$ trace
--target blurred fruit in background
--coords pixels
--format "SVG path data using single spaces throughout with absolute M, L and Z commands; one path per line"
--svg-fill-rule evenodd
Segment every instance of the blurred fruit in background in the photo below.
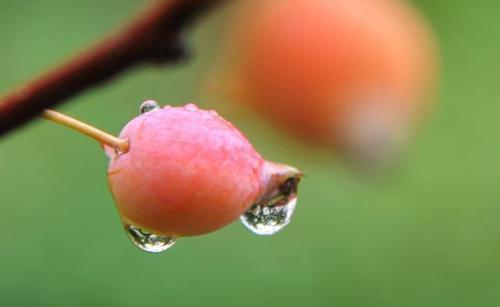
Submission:
M 428 110 L 435 86 L 437 69 L 436 48 L 431 30 L 420 14 L 406 1 L 382 0 L 268 0 L 266 1 L 246 1 L 230 21 L 221 60 L 218 64 L 220 70 L 210 82 L 213 91 L 223 92 L 232 101 L 238 101 L 250 105 L 277 125 L 310 143 L 325 146 L 342 153 L 343 157 L 370 165 L 385 162 L 404 147 L 422 117 Z

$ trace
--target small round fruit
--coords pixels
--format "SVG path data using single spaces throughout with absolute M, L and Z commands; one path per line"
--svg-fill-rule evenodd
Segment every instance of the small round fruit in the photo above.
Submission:
M 148 101 L 140 108 L 146 112 L 130 121 L 121 132 L 120 137 L 128 139 L 130 146 L 129 151 L 112 156 L 108 171 L 109 185 L 124 223 L 146 232 L 171 237 L 202 235 L 218 229 L 236 220 L 267 191 L 270 183 L 269 167 L 265 167 L 266 163 L 242 134 L 231 124 L 212 111 L 199 110 L 193 103 L 182 107 L 170 107 L 158 108 L 152 101 Z

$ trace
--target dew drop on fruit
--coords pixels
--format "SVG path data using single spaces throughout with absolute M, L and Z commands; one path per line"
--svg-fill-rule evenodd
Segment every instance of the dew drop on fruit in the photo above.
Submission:
M 278 188 L 277 193 L 268 199 L 252 205 L 240 218 L 241 221 L 249 230 L 258 235 L 272 235 L 278 232 L 288 225 L 291 219 L 295 209 L 297 201 L 297 187 L 299 178 L 290 178 Z
M 113 159 L 120 155 L 121 153 L 118 149 L 111 147 L 107 145 L 101 144 L 102 147 L 105 153 L 109 158 Z
M 125 229 L 129 238 L 133 244 L 143 251 L 151 253 L 159 253 L 165 251 L 171 247 L 176 243 L 176 238 L 152 233 L 143 230 L 137 227 L 130 225 L 126 225 Z
M 196 111 L 200 109 L 194 104 L 190 103 L 185 105 L 185 109 L 189 111 Z
M 155 101 L 153 100 L 148 100 L 144 102 L 143 102 L 140 107 L 140 114 L 142 114 L 153 111 L 161 109 L 160 105 Z

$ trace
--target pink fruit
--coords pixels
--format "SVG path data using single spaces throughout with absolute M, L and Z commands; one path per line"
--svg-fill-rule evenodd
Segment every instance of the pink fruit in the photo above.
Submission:
M 120 137 L 129 140 L 130 148 L 128 152 L 113 156 L 108 169 L 109 185 L 124 223 L 147 232 L 172 237 L 202 235 L 218 229 L 234 221 L 272 189 L 276 189 L 289 178 L 299 178 L 299 172 L 293 169 L 295 173 L 287 172 L 286 176 L 274 176 L 277 172 L 265 162 L 243 135 L 231 124 L 212 111 L 199 110 L 193 103 L 182 107 L 167 107 L 161 108 L 149 100 L 141 108 L 147 112 L 131 120 L 121 132 Z M 278 186 L 275 179 L 279 177 Z M 283 172 L 284 166 L 279 169 Z

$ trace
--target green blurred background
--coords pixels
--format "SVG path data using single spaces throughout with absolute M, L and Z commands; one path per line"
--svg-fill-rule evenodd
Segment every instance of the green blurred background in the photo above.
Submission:
M 269 124 L 255 116 L 223 114 L 238 125 L 265 157 L 298 166 L 308 174 L 301 187 L 299 205 L 294 220 L 286 230 L 273 237 L 256 237 L 237 223 L 207 236 L 180 240 L 174 248 L 163 254 L 153 255 L 141 252 L 130 244 L 123 231 L 106 183 L 107 159 L 95 142 L 51 123 L 37 121 L 0 140 L 0 306 L 395 306 L 498 306 L 500 302 L 500 141 L 500 103 L 500 55 L 500 0 L 420 0 L 415 3 L 428 17 L 436 31 L 442 52 L 442 87 L 438 106 L 409 154 L 396 171 L 382 180 L 365 179 L 323 152 L 312 150 L 271 129 Z M 96 39 L 145 4 L 146 0 L 64 0 L 36 1 L 0 0 L 0 92 L 7 91 Z M 166 105 L 194 101 L 205 107 L 213 106 L 200 89 L 213 58 L 225 11 L 221 10 L 199 22 L 190 36 L 194 56 L 185 64 L 174 67 L 137 69 L 105 87 L 78 97 L 61 110 L 115 133 L 137 112 L 139 102 L 153 97 Z

